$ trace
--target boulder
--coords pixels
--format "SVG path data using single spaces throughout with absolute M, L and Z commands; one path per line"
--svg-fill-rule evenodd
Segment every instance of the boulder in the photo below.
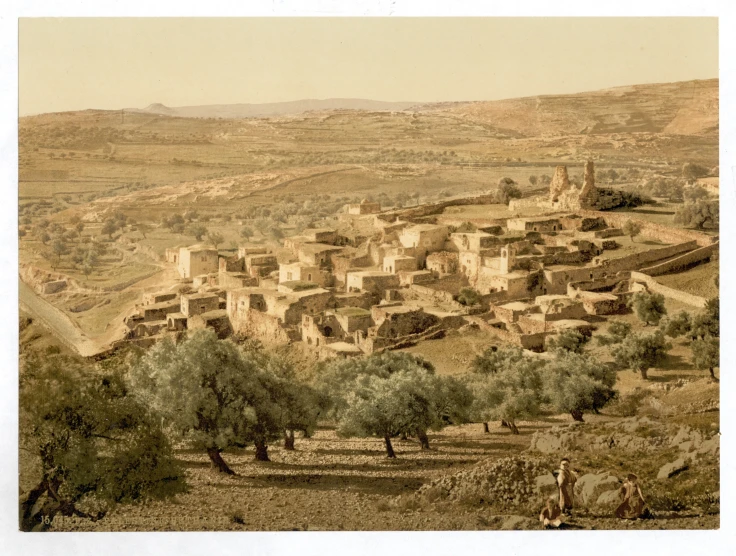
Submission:
M 592 505 L 598 500 L 599 496 L 603 493 L 620 487 L 620 480 L 615 476 L 607 472 L 603 472 L 598 474 L 587 474 L 580 477 L 575 485 L 574 493 L 577 503 L 585 507 Z
M 551 434 L 545 434 L 535 433 L 531 441 L 530 450 L 545 453 L 552 453 L 560 451 L 562 444 L 560 439 L 558 436 Z
M 595 509 L 601 512 L 613 512 L 622 501 L 619 489 L 605 491 L 598 497 L 594 505 Z
M 678 459 L 663 466 L 660 469 L 657 476 L 657 479 L 667 479 L 689 468 L 688 461 L 684 458 L 678 458 Z
M 554 495 L 558 495 L 558 486 L 555 477 L 550 473 L 538 476 L 534 480 L 534 493 L 546 498 Z

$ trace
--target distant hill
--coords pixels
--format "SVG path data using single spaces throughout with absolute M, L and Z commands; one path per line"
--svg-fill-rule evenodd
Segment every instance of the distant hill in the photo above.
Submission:
M 125 109 L 125 114 L 150 115 L 190 118 L 266 118 L 310 114 L 321 117 L 320 112 L 343 111 L 346 118 L 370 118 L 370 112 L 399 113 L 394 120 L 400 127 L 407 123 L 416 124 L 420 116 L 439 117 L 442 125 L 431 133 L 465 134 L 472 128 L 484 129 L 485 136 L 528 138 L 558 138 L 562 136 L 583 136 L 631 133 L 698 136 L 717 142 L 719 129 L 719 79 L 635 85 L 574 94 L 537 96 L 493 101 L 443 102 L 432 103 L 389 102 L 360 99 L 310 99 L 276 103 L 216 105 L 169 107 L 156 102 L 144 108 Z M 96 121 L 108 114 L 111 123 L 117 120 L 120 111 L 85 110 L 23 117 L 21 121 L 40 125 L 43 121 L 60 122 L 72 117 L 78 125 L 86 118 Z M 401 134 L 412 136 L 420 131 L 420 125 L 411 125 Z
M 712 79 L 671 83 L 635 85 L 574 94 L 537 96 L 494 101 L 447 102 L 434 103 L 388 102 L 363 99 L 308 99 L 286 102 L 255 104 L 238 104 L 168 107 L 157 102 L 142 109 L 125 109 L 131 112 L 195 118 L 226 118 L 274 117 L 333 110 L 441 112 L 484 125 L 512 136 L 522 137 L 643 132 L 679 135 L 718 135 L 718 118 L 719 80 Z
M 481 123 L 517 136 L 532 136 L 645 132 L 678 135 L 718 134 L 719 100 L 719 79 L 670 83 L 636 85 L 568 95 L 550 95 L 482 102 L 425 104 L 421 109 L 425 111 L 442 111 L 477 123 Z
M 300 114 L 311 111 L 346 110 L 379 111 L 400 111 L 419 106 L 417 102 L 390 102 L 361 99 L 343 99 L 337 98 L 324 100 L 308 99 L 287 102 L 252 104 L 227 104 L 173 107 L 168 107 L 159 103 L 152 104 L 142 109 L 132 108 L 125 111 L 157 114 L 180 117 L 223 118 L 267 117 Z

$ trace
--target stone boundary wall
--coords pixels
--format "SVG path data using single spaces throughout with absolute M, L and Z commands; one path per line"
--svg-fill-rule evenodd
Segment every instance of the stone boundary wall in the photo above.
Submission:
M 627 220 L 631 220 L 640 225 L 642 230 L 641 235 L 653 239 L 669 243 L 680 243 L 688 241 L 695 241 L 702 247 L 713 244 L 718 241 L 718 236 L 709 236 L 703 233 L 692 230 L 675 228 L 633 217 L 629 214 L 581 210 L 577 212 L 582 216 L 601 217 L 605 220 L 609 227 L 616 228 L 621 228 Z
M 509 210 L 514 211 L 521 210 L 527 208 L 539 208 L 540 204 L 540 197 L 528 197 L 530 198 L 512 199 L 509 205 Z M 547 197 L 543 200 L 547 201 Z
M 133 285 L 138 282 L 145 280 L 163 271 L 161 268 L 158 268 L 143 275 L 141 275 L 133 278 L 125 282 L 113 285 L 114 286 L 106 286 L 97 288 L 98 291 L 103 292 L 119 292 Z
M 690 251 L 696 249 L 698 245 L 695 240 L 691 240 L 684 243 L 680 243 L 637 253 L 618 258 L 605 260 L 602 263 L 601 267 L 607 270 L 616 272 L 636 269 L 648 263 L 651 263 Z
M 640 269 L 642 273 L 652 276 L 665 274 L 682 270 L 691 265 L 708 259 L 719 252 L 719 242 L 714 243 L 714 244 L 700 248 L 666 262 L 645 268 Z
M 400 219 L 410 220 L 414 218 L 418 218 L 440 214 L 448 207 L 452 206 L 475 205 L 496 204 L 496 199 L 494 194 L 486 194 L 476 196 L 453 199 L 408 208 L 404 208 L 396 210 L 389 210 L 375 215 L 382 220 L 390 222 Z
M 544 348 L 545 338 L 548 334 L 543 333 L 521 334 L 511 332 L 491 326 L 480 317 L 467 317 L 466 321 L 477 324 L 481 329 L 495 336 L 501 340 L 510 344 L 515 345 L 530 350 L 538 350 Z
M 567 296 L 574 297 L 576 293 L 580 291 L 597 292 L 610 290 L 620 282 L 629 278 L 629 275 L 625 271 L 612 277 L 601 278 L 597 280 L 587 280 L 571 282 L 567 283 Z
M 422 296 L 428 297 L 432 299 L 447 303 L 457 303 L 450 292 L 435 289 L 417 284 L 413 284 L 409 286 L 410 290 Z
M 650 276 L 641 272 L 631 271 L 631 279 L 634 281 L 644 282 L 651 292 L 662 294 L 666 298 L 670 298 L 695 307 L 704 308 L 707 302 L 705 298 L 697 296 L 678 290 L 662 285 Z

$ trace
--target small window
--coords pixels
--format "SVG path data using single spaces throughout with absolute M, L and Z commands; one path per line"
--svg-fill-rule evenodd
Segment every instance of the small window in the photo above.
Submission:
M 308 273 L 307 277 L 307 281 L 312 281 L 312 274 L 310 273 Z

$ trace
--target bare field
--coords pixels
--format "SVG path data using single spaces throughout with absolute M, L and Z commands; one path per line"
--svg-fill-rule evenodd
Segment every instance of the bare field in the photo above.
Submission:
M 678 273 L 669 274 L 655 277 L 657 281 L 662 284 L 691 294 L 709 298 L 717 296 L 719 291 L 715 283 L 715 279 L 719 274 L 719 261 L 712 261 Z

